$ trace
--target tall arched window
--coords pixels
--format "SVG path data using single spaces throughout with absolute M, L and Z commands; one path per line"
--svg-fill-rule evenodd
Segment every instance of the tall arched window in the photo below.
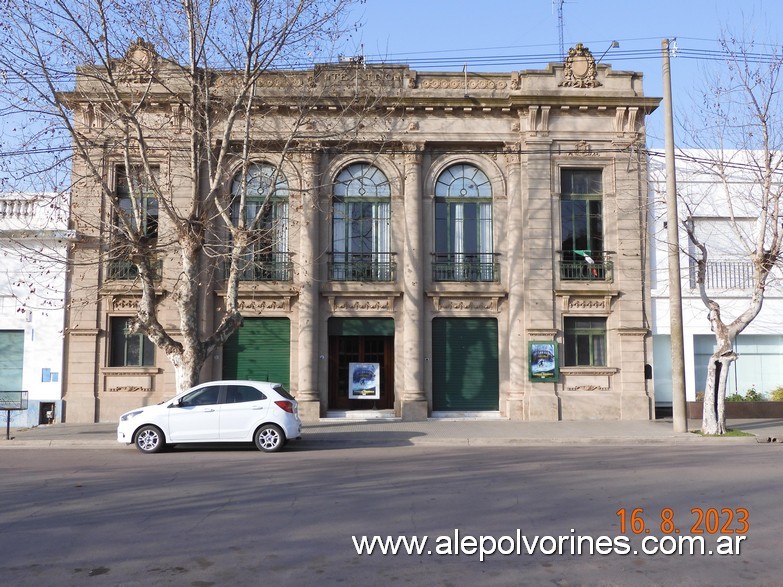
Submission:
M 443 281 L 494 281 L 498 278 L 493 253 L 492 230 L 492 189 L 488 178 L 481 170 L 471 164 L 455 164 L 442 171 L 435 184 L 435 261 L 433 267 L 433 279 Z
M 289 191 L 288 182 L 282 171 L 267 162 L 249 165 L 245 177 L 240 171 L 234 178 L 232 185 L 232 219 L 237 226 L 240 217 L 244 217 L 245 227 L 251 231 L 252 238 L 244 257 L 241 278 L 245 280 L 262 281 L 275 280 L 288 281 L 292 277 L 289 253 Z M 245 192 L 244 207 L 241 196 Z
M 394 264 L 392 260 L 390 230 L 390 205 L 391 189 L 387 177 L 376 167 L 367 163 L 354 163 L 344 168 L 336 177 L 333 190 L 332 260 L 330 270 L 331 279 L 343 281 L 390 281 L 394 279 Z

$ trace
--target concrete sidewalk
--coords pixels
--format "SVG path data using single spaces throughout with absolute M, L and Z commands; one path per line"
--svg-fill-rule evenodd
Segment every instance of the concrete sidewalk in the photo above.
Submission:
M 755 435 L 747 437 L 707 438 L 692 433 L 673 433 L 671 420 L 642 421 L 514 422 L 500 419 L 486 420 L 460 420 L 432 419 L 422 422 L 406 422 L 396 419 L 355 420 L 330 418 L 304 426 L 302 438 L 295 446 L 303 448 L 327 448 L 355 446 L 394 446 L 417 445 L 470 446 L 536 446 L 558 444 L 591 444 L 636 445 L 646 444 L 773 443 L 783 445 L 783 419 L 729 421 L 729 428 L 742 430 Z M 11 428 L 9 441 L 3 429 L 0 439 L 0 448 L 124 448 L 116 440 L 116 423 L 80 424 L 62 423 L 31 428 Z M 700 422 L 691 420 L 688 430 L 699 430 Z

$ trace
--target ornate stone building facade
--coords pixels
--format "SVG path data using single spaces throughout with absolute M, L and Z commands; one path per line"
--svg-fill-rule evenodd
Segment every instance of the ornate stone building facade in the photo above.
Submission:
M 276 182 L 275 197 L 269 208 L 269 240 L 255 255 L 239 289 L 244 325 L 208 362 L 201 379 L 246 378 L 280 380 L 297 396 L 305 421 L 356 410 L 420 421 L 433 415 L 472 416 L 486 414 L 517 420 L 650 419 L 654 394 L 648 382 L 650 356 L 649 287 L 647 280 L 645 118 L 660 101 L 643 95 L 642 75 L 597 64 L 588 50 L 578 44 L 564 62 L 543 69 L 506 73 L 418 72 L 406 67 L 342 63 L 299 72 L 270 72 L 257 83 L 260 123 L 247 181 L 257 181 L 260 193 Z M 147 341 L 122 331 L 136 304 L 132 276 L 105 265 L 100 271 L 78 262 L 87 245 L 76 248 L 71 279 L 85 293 L 68 315 L 65 397 L 68 421 L 110 421 L 126 410 L 173 395 L 173 368 Z M 226 295 L 217 268 L 214 280 L 203 285 L 204 327 L 211 328 Z M 87 133 L 101 125 L 93 105 L 74 106 L 76 117 Z M 73 191 L 74 205 L 104 210 L 87 185 Z M 181 109 L 160 104 L 173 134 L 183 125 Z M 363 111 L 352 117 L 339 107 L 346 97 L 363 96 Z M 176 160 L 160 156 L 160 174 L 177 177 Z M 109 185 L 121 185 L 119 166 L 104 162 Z M 292 127 L 300 128 L 294 146 L 282 151 L 280 145 Z M 226 192 L 232 191 L 237 169 L 226 169 Z M 97 228 L 75 227 L 98 240 L 104 237 Z M 301 113 L 304 93 L 311 95 L 306 118 Z M 163 279 L 178 268 L 162 263 Z

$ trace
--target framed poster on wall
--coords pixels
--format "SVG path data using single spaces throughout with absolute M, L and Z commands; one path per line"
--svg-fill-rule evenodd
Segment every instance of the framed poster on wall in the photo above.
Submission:
M 554 341 L 531 341 L 529 344 L 529 354 L 528 358 L 529 370 L 529 377 L 531 381 L 556 381 L 558 378 L 558 364 L 557 343 Z
M 349 363 L 349 399 L 380 399 L 380 363 Z

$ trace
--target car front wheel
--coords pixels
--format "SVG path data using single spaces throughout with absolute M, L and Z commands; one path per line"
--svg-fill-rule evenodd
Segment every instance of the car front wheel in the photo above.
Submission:
M 140 428 L 136 434 L 135 443 L 137 449 L 143 453 L 148 454 L 159 452 L 165 447 L 165 439 L 161 430 L 155 426 L 149 425 L 145 425 Z
M 285 443 L 285 436 L 283 432 L 278 426 L 271 424 L 267 424 L 260 427 L 256 432 L 254 436 L 254 441 L 258 450 L 265 452 L 276 452 L 280 450 Z

